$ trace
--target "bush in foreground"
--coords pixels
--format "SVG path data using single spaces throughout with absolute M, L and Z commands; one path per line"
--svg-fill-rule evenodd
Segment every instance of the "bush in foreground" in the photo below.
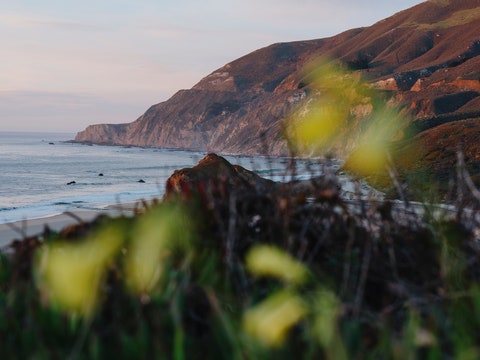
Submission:
M 480 247 L 478 243 L 478 220 L 475 212 L 458 209 L 454 211 L 436 206 L 365 200 L 347 201 L 317 184 L 316 196 L 309 199 L 284 190 L 274 192 L 237 190 L 227 182 L 207 181 L 200 187 L 183 191 L 133 217 L 99 218 L 94 223 L 78 225 L 83 235 L 61 238 L 58 234 L 46 231 L 43 236 L 14 242 L 11 252 L 2 254 L 0 260 L 0 358 L 79 358 L 166 358 L 319 358 L 334 359 L 477 358 L 480 354 Z

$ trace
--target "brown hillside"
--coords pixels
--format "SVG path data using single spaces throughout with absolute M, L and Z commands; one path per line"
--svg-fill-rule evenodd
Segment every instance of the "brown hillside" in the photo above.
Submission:
M 435 126 L 467 119 L 479 119 L 480 69 L 480 0 L 445 1 L 445 0 L 428 1 L 398 13 L 369 27 L 350 30 L 326 39 L 274 44 L 244 56 L 211 73 L 189 90 L 180 91 L 167 101 L 154 105 L 133 123 L 121 125 L 93 125 L 76 135 L 76 141 L 105 144 L 147 146 L 192 149 L 225 153 L 257 154 L 267 152 L 273 155 L 288 155 L 288 147 L 281 133 L 285 119 L 292 110 L 315 95 L 304 72 L 305 65 L 320 57 L 340 60 L 351 69 L 365 75 L 375 88 L 385 91 L 389 99 L 408 108 L 414 118 L 411 129 L 424 132 L 420 137 L 429 139 L 428 143 L 434 145 L 439 134 Z M 454 135 L 447 137 L 453 146 L 458 140 Z M 476 143 L 463 143 L 465 147 L 477 147 Z M 363 121 L 361 116 L 355 123 Z M 436 164 L 426 165 L 436 168 Z M 441 160 L 441 156 L 432 159 Z

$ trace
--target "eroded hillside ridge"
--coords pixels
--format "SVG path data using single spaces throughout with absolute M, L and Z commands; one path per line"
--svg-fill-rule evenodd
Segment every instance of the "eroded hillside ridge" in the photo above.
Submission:
M 355 71 L 365 74 L 376 88 L 385 93 L 395 102 L 408 108 L 421 125 L 413 128 L 421 131 L 423 137 L 428 137 L 432 128 L 461 119 L 477 119 L 480 108 L 480 1 L 476 0 L 457 1 L 428 1 L 398 13 L 369 27 L 350 30 L 333 37 L 324 39 L 275 44 L 258 50 L 228 64 L 204 78 L 190 90 L 181 90 L 168 100 L 150 107 L 142 116 L 132 123 L 119 125 L 93 125 L 76 135 L 75 141 L 102 144 L 144 146 L 189 149 L 227 153 L 286 155 L 289 149 L 282 135 L 283 121 L 295 106 L 313 95 L 303 71 L 305 65 L 319 57 L 338 59 Z

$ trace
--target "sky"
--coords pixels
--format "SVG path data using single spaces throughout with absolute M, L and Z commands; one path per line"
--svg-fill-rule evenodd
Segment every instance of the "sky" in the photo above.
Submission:
M 89 125 L 99 123 L 126 123 L 134 121 L 152 105 L 166 100 L 180 89 L 189 89 L 208 74 L 230 62 L 257 49 L 279 42 L 324 38 L 352 28 L 371 25 L 380 20 L 422 2 L 418 0 L 178 0 L 1 0 L 0 9 L 0 131 L 35 131 L 76 133 Z

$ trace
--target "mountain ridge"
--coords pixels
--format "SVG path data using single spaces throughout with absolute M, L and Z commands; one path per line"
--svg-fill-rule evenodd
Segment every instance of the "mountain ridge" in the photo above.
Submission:
M 424 2 L 395 14 L 370 26 L 348 30 L 328 38 L 273 44 L 245 55 L 212 72 L 188 90 L 180 90 L 166 101 L 151 106 L 145 113 L 132 123 L 116 125 L 92 125 L 77 134 L 75 141 L 109 145 L 125 145 L 174 148 L 237 154 L 256 154 L 289 155 L 289 147 L 282 134 L 284 121 L 295 107 L 313 96 L 304 68 L 313 60 L 320 57 L 333 59 L 366 76 L 373 87 L 385 93 L 390 100 L 402 106 L 413 114 L 413 124 L 431 119 L 430 126 L 422 125 L 422 137 L 429 137 L 428 131 L 438 122 L 442 124 L 448 122 L 448 115 L 454 121 L 462 114 L 475 114 L 474 119 L 479 119 L 476 112 L 480 109 L 480 36 L 476 29 L 480 28 L 480 0 L 466 0 L 459 2 L 437 0 Z

